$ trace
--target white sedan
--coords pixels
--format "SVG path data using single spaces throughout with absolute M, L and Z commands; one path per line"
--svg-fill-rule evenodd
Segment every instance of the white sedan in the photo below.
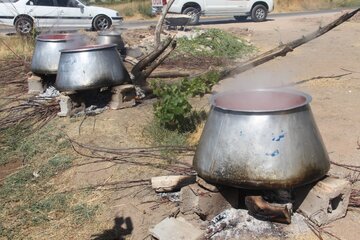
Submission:
M 37 27 L 43 28 L 44 27 L 52 28 L 57 27 L 80 27 L 91 28 L 95 30 L 104 30 L 110 28 L 111 25 L 117 25 L 121 23 L 123 19 L 118 12 L 111 9 L 86 5 L 78 0 L 0 0 L 0 24 L 10 25 L 14 25 L 17 32 L 21 34 L 27 34 Z

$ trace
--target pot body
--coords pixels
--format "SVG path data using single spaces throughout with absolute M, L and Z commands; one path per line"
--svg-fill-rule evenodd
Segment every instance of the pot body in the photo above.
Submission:
M 270 111 L 237 111 L 226 109 L 213 105 L 204 129 L 195 155 L 193 164 L 199 175 L 210 182 L 243 188 L 262 189 L 291 188 L 307 184 L 323 177 L 328 171 L 330 167 L 329 158 L 316 124 L 309 104 L 305 102 L 304 106 L 298 106 L 293 109 Z
M 116 45 L 118 50 L 121 51 L 123 51 L 125 47 L 125 45 L 123 41 L 120 33 L 113 31 L 105 31 L 103 32 L 99 32 L 98 35 L 97 40 L 97 44 L 102 45 L 110 44 L 114 44 Z
M 60 57 L 60 50 L 72 47 L 76 47 L 84 44 L 84 41 L 79 38 L 74 38 L 76 37 L 66 34 L 56 34 L 52 35 L 42 35 L 38 37 L 36 43 L 32 59 L 31 69 L 33 73 L 40 75 L 57 74 L 59 61 Z
M 123 84 L 127 79 L 127 74 L 125 73 L 121 57 L 117 51 L 115 45 L 94 45 L 92 46 L 86 46 L 82 48 L 62 50 L 59 64 L 59 68 L 55 84 L 57 89 L 61 91 L 73 91 L 93 89 Z

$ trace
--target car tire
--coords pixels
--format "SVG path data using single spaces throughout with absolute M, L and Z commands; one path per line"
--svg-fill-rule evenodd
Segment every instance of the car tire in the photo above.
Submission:
M 189 22 L 187 23 L 190 25 L 197 25 L 199 22 L 200 16 L 200 12 L 197 8 L 193 7 L 187 7 L 187 9 L 186 7 L 182 13 L 187 15 L 191 16 L 191 18 Z
M 30 17 L 26 16 L 21 16 L 17 18 L 14 25 L 17 32 L 22 35 L 27 35 L 31 33 L 33 29 L 33 21 Z
M 263 5 L 257 5 L 252 9 L 251 14 L 251 19 L 255 22 L 261 22 L 266 20 L 267 15 L 268 11 L 266 7 Z
M 97 31 L 100 31 L 108 29 L 111 27 L 112 23 L 110 18 L 104 15 L 99 15 L 95 17 L 93 23 L 93 29 Z
M 234 19 L 237 21 L 246 21 L 248 17 L 249 16 L 234 16 Z

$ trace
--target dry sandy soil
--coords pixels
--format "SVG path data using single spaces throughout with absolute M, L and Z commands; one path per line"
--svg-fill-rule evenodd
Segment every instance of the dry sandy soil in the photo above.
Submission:
M 360 31 L 360 22 L 347 22 L 329 33 L 297 49 L 285 57 L 279 58 L 232 78 L 223 80 L 214 90 L 220 92 L 229 89 L 283 87 L 298 81 L 320 76 L 326 76 L 295 87 L 311 94 L 313 98 L 311 106 L 324 141 L 332 161 L 342 163 L 359 165 L 360 152 L 357 148 L 357 141 L 360 136 Z M 102 186 L 94 189 L 87 203 L 99 203 L 103 205 L 93 221 L 80 229 L 72 229 L 64 219 L 47 228 L 29 229 L 23 232 L 24 236 L 32 235 L 34 239 L 88 239 L 95 234 L 101 234 L 97 239 L 111 239 L 111 233 L 118 232 L 123 237 L 119 239 L 148 239 L 148 230 L 169 215 L 176 205 L 168 202 L 158 204 L 159 197 L 155 195 L 149 186 L 141 186 L 130 190 L 118 189 L 105 190 Z M 108 111 L 95 117 L 88 117 L 83 123 L 81 119 L 59 119 L 55 121 L 61 129 L 66 131 L 71 138 L 85 143 L 113 148 L 143 146 L 149 144 L 144 141 L 142 129 L 152 118 L 152 104 L 149 102 L 134 108 L 116 111 Z M 316 30 L 321 26 L 335 18 L 336 16 L 328 14 L 306 18 L 292 17 L 261 23 L 253 23 L 249 22 L 208 26 L 199 26 L 206 28 L 214 27 L 224 29 L 234 33 L 243 32 L 246 27 L 252 33 L 247 36 L 262 52 L 277 46 L 280 42 L 284 43 Z M 144 179 L 168 172 L 151 168 L 128 165 L 115 165 L 111 163 L 97 163 L 72 168 L 64 173 L 55 180 L 58 190 L 76 190 L 90 185 L 107 184 L 125 180 Z M 330 231 L 341 239 L 358 239 L 360 232 L 358 225 L 360 218 L 360 210 L 350 210 L 345 218 L 337 221 L 331 225 Z M 350 173 L 333 166 L 330 172 L 334 176 L 345 177 Z M 200 100 L 194 100 L 193 104 L 199 107 L 208 106 L 208 96 Z M 317 239 L 310 234 L 297 237 L 299 239 Z M 346 73 L 352 74 L 339 78 L 326 77 Z M 114 230 L 114 219 L 118 220 L 117 230 Z M 81 162 L 90 161 L 82 158 Z M 81 134 L 78 132 L 81 123 Z

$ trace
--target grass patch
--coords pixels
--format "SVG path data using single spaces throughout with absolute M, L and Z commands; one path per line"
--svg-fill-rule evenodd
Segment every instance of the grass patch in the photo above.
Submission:
M 275 3 L 275 11 L 279 12 L 294 11 L 308 10 L 327 9 L 343 7 L 352 7 L 359 6 L 359 1 L 357 0 L 277 0 Z
M 0 37 L 0 59 L 5 59 L 9 57 L 14 58 L 15 54 L 25 61 L 29 61 L 31 58 L 35 45 L 35 38 L 33 37 L 25 37 L 16 35 L 14 36 L 8 36 Z
M 73 219 L 75 223 L 79 217 L 73 215 L 72 204 L 78 204 L 78 201 L 71 192 L 57 193 L 51 179 L 71 167 L 74 158 L 70 153 L 71 149 L 70 144 L 65 137 L 64 134 L 51 125 L 47 126 L 29 136 L 27 130 L 29 126 L 23 125 L 19 125 L 1 132 L 2 156 L 16 156 L 17 159 L 22 159 L 25 164 L 20 170 L 7 177 L 0 185 L 0 217 L 2 224 L 0 231 L 0 237 L 13 238 L 21 238 L 22 230 L 30 227 L 39 226 L 44 227 L 52 221 L 64 218 Z M 92 216 L 92 211 L 89 210 L 88 219 Z
M 84 203 L 80 203 L 82 204 L 78 204 L 72 207 L 72 210 L 71 210 L 74 217 L 75 222 L 79 225 L 92 219 L 95 215 L 99 207 L 98 205 L 92 206 L 89 205 Z
M 225 58 L 233 59 L 239 57 L 249 54 L 255 51 L 255 47 L 243 40 L 227 32 L 217 29 L 210 29 L 205 31 L 201 32 L 195 37 L 191 39 L 184 37 L 178 39 L 178 45 L 175 51 L 175 55 L 180 55 L 193 57 L 197 56 Z
M 150 18 L 154 17 L 152 14 L 151 1 L 147 0 L 134 0 L 136 1 L 131 1 L 113 2 L 109 1 L 102 3 L 96 3 L 95 5 L 106 7 L 117 11 L 122 15 L 126 17 L 132 17 L 140 19 L 141 18 Z

